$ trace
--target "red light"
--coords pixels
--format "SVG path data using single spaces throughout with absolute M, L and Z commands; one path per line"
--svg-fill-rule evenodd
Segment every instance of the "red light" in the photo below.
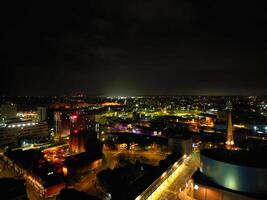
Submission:
M 74 133 L 78 133 L 78 130 L 74 130 Z
M 70 118 L 73 120 L 77 119 L 79 117 L 76 115 L 72 115 Z

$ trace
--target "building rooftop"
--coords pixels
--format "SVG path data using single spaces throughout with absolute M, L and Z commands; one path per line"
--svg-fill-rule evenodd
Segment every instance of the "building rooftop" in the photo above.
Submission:
M 85 165 L 86 164 L 90 164 L 96 160 L 103 158 L 100 156 L 94 156 L 96 155 L 91 156 L 91 155 L 85 152 L 83 153 L 77 154 L 72 156 L 66 157 L 65 161 L 64 162 L 65 165 L 72 167 L 81 167 Z
M 25 170 L 30 174 L 40 180 L 45 186 L 49 186 L 62 182 L 62 178 L 63 178 L 62 174 L 57 173 L 54 166 L 50 163 L 44 159 L 44 155 L 40 151 L 34 150 L 23 151 L 21 150 L 17 150 L 15 151 L 5 152 L 5 155 L 15 162 L 16 164 Z
M 203 149 L 205 150 L 201 150 L 201 154 L 202 154 L 215 160 L 221 161 L 222 162 L 226 162 L 237 165 L 241 165 L 249 167 L 263 168 L 267 168 L 267 160 L 262 157 L 263 155 L 267 155 L 263 152 L 258 150 L 249 151 L 241 150 L 236 150 L 216 149 Z
M 184 140 L 190 139 L 191 137 L 191 135 L 189 131 L 188 132 L 188 127 L 186 126 L 181 126 L 177 127 L 170 127 L 165 130 L 166 133 L 168 137 L 173 138 Z

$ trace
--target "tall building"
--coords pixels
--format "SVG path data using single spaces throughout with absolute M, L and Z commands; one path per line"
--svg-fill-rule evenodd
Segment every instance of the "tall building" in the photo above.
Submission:
M 87 137 L 86 133 L 82 132 L 84 133 L 70 134 L 70 138 L 69 142 L 70 150 L 72 153 L 81 153 L 86 151 L 85 148 L 85 144 L 87 139 L 86 135 Z
M 55 138 L 56 140 L 60 140 L 61 139 L 62 131 L 62 118 L 61 120 L 62 116 L 62 112 L 54 112 L 53 115 L 54 113 L 53 120 L 54 118 L 55 130 Z
M 226 105 L 226 109 L 228 110 L 228 118 L 227 135 L 226 146 L 227 148 L 231 148 L 234 144 L 233 129 L 232 116 L 231 112 L 232 108 L 232 104 L 229 100 Z
M 62 108 L 53 108 L 49 107 L 47 110 L 47 114 L 46 118 L 49 125 L 55 132 L 54 138 L 59 140 L 63 138 L 68 136 L 73 133 L 75 134 L 81 131 L 83 131 L 87 130 L 99 132 L 99 125 L 97 122 L 102 114 L 105 110 L 106 109 L 101 109 L 93 107 L 89 107 L 86 109 L 82 108 L 84 107 Z
M 88 131 L 94 131 L 99 132 L 99 125 L 96 121 L 95 118 L 96 118 L 94 113 L 88 112 L 83 112 L 85 113 L 75 114 L 71 114 L 69 118 L 70 120 L 70 133 L 77 133 L 81 131 L 87 130 Z
M 46 107 L 37 107 L 37 109 L 38 121 L 45 121 L 46 119 Z

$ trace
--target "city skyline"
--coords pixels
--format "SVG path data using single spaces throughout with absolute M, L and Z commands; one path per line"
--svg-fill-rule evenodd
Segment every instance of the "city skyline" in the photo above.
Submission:
M 114 0 L 60 1 L 5 1 L 0 8 L 1 27 L 0 64 L 0 200 L 24 199 L 35 200 L 177 200 L 186 199 L 209 200 L 246 200 L 266 199 L 267 193 L 267 137 L 267 28 L 267 7 L 264 3 L 226 0 L 222 1 L 206 0 Z
M 267 96 L 222 96 L 218 97 L 204 96 L 181 96 L 99 97 L 84 96 L 81 94 L 72 96 L 58 96 L 18 97 L 0 96 L 0 185 L 5 188 L 0 193 L 5 199 L 20 198 L 24 197 L 31 200 L 57 199 L 64 200 L 72 199 L 101 200 L 149 200 L 163 200 L 167 199 L 176 200 L 186 197 L 201 200 L 212 199 L 266 199 L 266 186 L 264 182 L 267 176 L 267 163 L 263 158 L 267 151 Z

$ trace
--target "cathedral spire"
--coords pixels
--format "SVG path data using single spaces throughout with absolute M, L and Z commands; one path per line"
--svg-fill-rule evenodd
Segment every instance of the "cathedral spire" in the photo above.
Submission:
M 233 147 L 234 145 L 233 129 L 232 118 L 232 104 L 229 100 L 226 104 L 226 108 L 228 113 L 228 119 L 227 134 L 226 147 L 229 148 Z

